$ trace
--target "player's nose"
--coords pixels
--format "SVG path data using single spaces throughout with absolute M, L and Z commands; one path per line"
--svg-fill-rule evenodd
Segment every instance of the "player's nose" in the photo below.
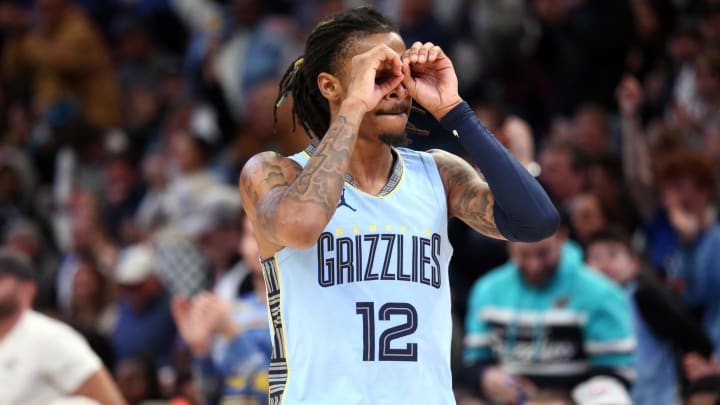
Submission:
M 386 98 L 394 99 L 395 100 L 403 100 L 408 97 L 408 92 L 402 82 L 386 95 Z

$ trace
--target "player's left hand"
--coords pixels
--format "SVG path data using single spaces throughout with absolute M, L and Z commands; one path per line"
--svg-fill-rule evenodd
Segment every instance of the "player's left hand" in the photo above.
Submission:
M 445 54 L 440 47 L 428 42 L 424 44 L 416 42 L 402 54 L 403 84 L 409 95 L 433 115 L 436 119 L 440 119 L 453 108 L 462 102 L 458 90 L 458 80 L 451 61 Z

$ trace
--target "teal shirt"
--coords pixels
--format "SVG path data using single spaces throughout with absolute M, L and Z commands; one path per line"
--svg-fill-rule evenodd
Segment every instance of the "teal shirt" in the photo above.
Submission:
M 585 266 L 577 245 L 567 243 L 563 248 L 557 273 L 545 287 L 535 288 L 524 282 L 516 265 L 510 262 L 493 270 L 476 282 L 470 293 L 466 326 L 464 360 L 469 363 L 487 363 L 497 361 L 509 372 L 559 384 L 584 374 L 596 367 L 609 368 L 631 380 L 635 342 L 628 300 L 623 291 L 609 280 Z

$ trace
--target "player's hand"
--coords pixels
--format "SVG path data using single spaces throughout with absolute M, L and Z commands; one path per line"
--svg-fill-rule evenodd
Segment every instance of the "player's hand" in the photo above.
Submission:
M 458 90 L 458 80 L 451 61 L 439 47 L 428 42 L 424 44 L 417 42 L 404 52 L 402 57 L 404 78 L 403 83 L 407 90 L 409 95 L 433 115 L 437 119 L 441 118 L 453 108 L 462 102 Z
M 400 57 L 394 50 L 386 45 L 382 44 L 352 58 L 350 76 L 347 93 L 346 100 L 354 100 L 359 102 L 366 108 L 366 112 L 374 109 L 383 97 L 399 86 L 403 79 L 402 65 Z

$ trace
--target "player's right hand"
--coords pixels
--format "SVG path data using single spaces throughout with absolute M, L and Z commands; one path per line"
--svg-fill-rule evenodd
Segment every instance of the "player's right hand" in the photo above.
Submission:
M 403 81 L 402 64 L 399 54 L 387 45 L 381 44 L 363 53 L 356 55 L 352 58 L 349 82 L 345 99 L 360 102 L 366 108 L 366 112 L 374 109 L 382 98 L 398 86 Z

